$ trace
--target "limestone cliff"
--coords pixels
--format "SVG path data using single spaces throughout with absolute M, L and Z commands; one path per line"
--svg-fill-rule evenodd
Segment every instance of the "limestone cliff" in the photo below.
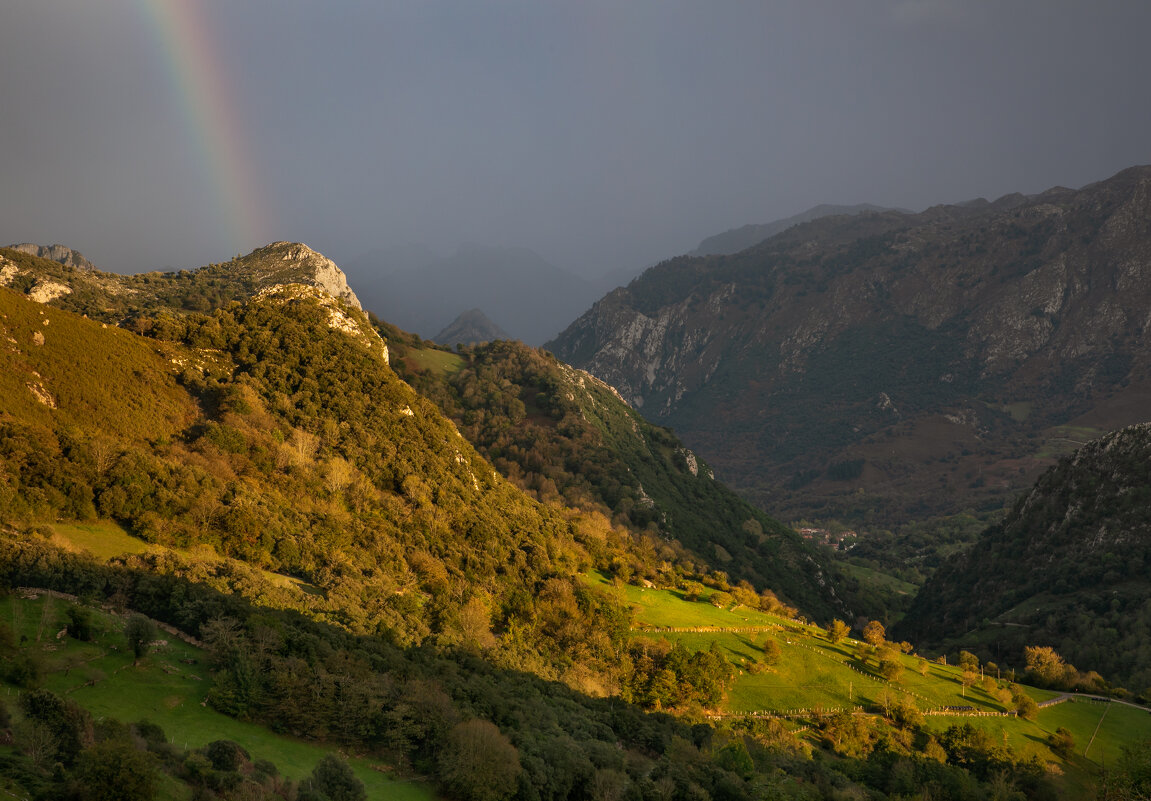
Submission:
M 1040 195 L 936 207 L 917 215 L 888 212 L 824 218 L 792 228 L 739 254 L 666 261 L 601 300 L 547 347 L 617 387 L 646 417 L 670 425 L 718 469 L 716 473 L 770 508 L 804 515 L 818 510 L 878 517 L 908 510 L 953 511 L 975 504 L 997 505 L 1083 436 L 1143 420 L 1151 407 L 1151 354 L 1144 335 L 1151 327 L 1151 168 L 1139 167 L 1078 191 L 1056 188 Z
M 57 262 L 65 266 L 88 270 L 96 270 L 95 266 L 79 252 L 59 244 L 44 246 L 31 243 L 9 245 L 10 249 L 41 258 Z

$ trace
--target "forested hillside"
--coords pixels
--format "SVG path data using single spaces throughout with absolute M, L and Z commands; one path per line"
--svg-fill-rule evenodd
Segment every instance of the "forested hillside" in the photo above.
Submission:
M 1031 491 L 1021 497 L 1005 521 L 988 529 L 965 557 L 941 568 L 924 586 L 900 628 L 901 636 L 977 649 L 994 657 L 1018 659 L 1025 646 L 1050 646 L 1077 668 L 1099 671 L 1104 677 L 1141 693 L 1151 687 L 1151 604 L 1148 600 L 1148 567 L 1151 563 L 1151 423 L 1124 429 L 1087 445 L 1046 472 Z
M 550 354 L 512 342 L 499 342 L 462 349 L 457 357 L 440 351 L 438 364 L 426 348 L 393 340 L 395 368 L 421 392 L 436 401 L 501 473 L 542 501 L 601 512 L 632 531 L 650 533 L 657 541 L 676 540 L 700 566 L 778 593 L 785 601 L 822 620 L 847 614 L 861 601 L 853 596 L 853 583 L 836 570 L 829 557 L 716 481 L 710 467 L 680 442 L 670 430 L 650 424 L 624 402 L 614 390 L 593 377 L 559 362 Z M 616 567 L 617 575 L 658 580 L 650 568 L 639 562 Z

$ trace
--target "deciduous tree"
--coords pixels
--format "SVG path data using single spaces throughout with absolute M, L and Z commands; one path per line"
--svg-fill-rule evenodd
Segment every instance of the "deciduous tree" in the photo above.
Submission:
M 828 638 L 833 644 L 837 644 L 847 638 L 850 632 L 850 627 L 843 621 L 838 619 L 834 619 L 827 630 Z

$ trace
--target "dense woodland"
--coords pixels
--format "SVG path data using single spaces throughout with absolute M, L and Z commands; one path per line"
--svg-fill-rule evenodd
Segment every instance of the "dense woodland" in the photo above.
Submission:
M 1145 696 L 1151 692 L 1151 605 L 1146 592 L 1146 569 L 1151 560 L 1151 429 L 1144 425 L 1121 430 L 1065 458 L 1043 475 L 1031 492 L 1021 497 L 1003 522 L 989 528 L 962 558 L 942 568 L 918 596 L 901 630 L 908 636 L 940 642 L 965 641 L 985 653 L 995 647 L 1004 658 L 1017 658 L 1028 644 L 1047 643 L 1076 665 L 1087 666 Z
M 176 571 L 129 559 L 107 567 L 63 552 L 34 537 L 6 535 L 0 542 L 1 585 L 58 588 L 175 626 L 202 639 L 215 670 L 210 703 L 221 710 L 286 731 L 398 760 L 403 770 L 434 776 L 445 794 L 463 800 L 595 798 L 666 799 L 842 798 L 863 792 L 899 798 L 929 788 L 932 799 L 1057 798 L 1056 784 L 1042 764 L 1020 760 L 985 732 L 964 723 L 932 735 L 915 712 L 897 704 L 869 716 L 839 715 L 821 721 L 822 758 L 771 719 L 714 724 L 649 712 L 619 698 L 594 698 L 529 673 L 500 670 L 473 650 L 427 645 L 404 648 L 382 637 L 359 636 L 295 613 L 255 607 L 233 594 L 225 595 Z M 9 638 L 4 643 L 7 679 L 25 688 L 20 711 L 52 728 L 59 767 L 54 772 L 37 766 L 26 746 L 3 763 L 9 775 L 21 775 L 40 798 L 105 798 L 87 782 L 96 770 L 131 770 L 141 745 L 186 781 L 197 783 L 199 798 L 291 798 L 270 766 L 245 766 L 240 755 L 189 754 L 164 746 L 162 734 L 139 722 L 92 724 L 81 709 L 36 689 L 38 673 Z M 691 655 L 675 650 L 645 655 L 651 663 L 625 678 L 630 689 L 667 683 L 670 693 L 695 692 L 701 704 L 713 700 L 723 676 L 708 651 Z M 124 633 L 129 644 L 133 637 L 130 617 Z M 71 636 L 83 636 L 83 629 L 73 624 Z

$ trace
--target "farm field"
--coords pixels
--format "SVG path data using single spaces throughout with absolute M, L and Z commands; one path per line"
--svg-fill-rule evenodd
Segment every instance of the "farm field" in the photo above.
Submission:
M 690 652 L 706 650 L 716 645 L 737 670 L 720 708 L 708 712 L 719 717 L 780 716 L 801 724 L 833 711 L 872 711 L 899 701 L 911 700 L 922 713 L 927 728 L 941 732 L 950 726 L 968 724 L 991 733 L 1025 757 L 1034 756 L 1047 763 L 1061 762 L 1046 743 L 1059 727 L 1070 731 L 1074 740 L 1073 758 L 1063 766 L 1073 787 L 1087 788 L 1090 774 L 1118 758 L 1124 745 L 1151 738 L 1151 711 L 1117 702 L 1103 702 L 1032 687 L 1022 687 L 1037 703 L 1057 702 L 1040 708 L 1034 721 L 1003 714 L 1007 709 L 991 683 L 986 690 L 980 683 L 964 688 L 960 667 L 926 660 L 910 653 L 897 656 L 904 670 L 893 682 L 883 679 L 873 659 L 865 664 L 858 656 L 860 641 L 852 637 L 833 645 L 822 628 L 744 608 L 720 609 L 707 602 L 706 594 L 697 603 L 685 600 L 683 592 L 614 584 L 596 573 L 586 577 L 590 584 L 625 600 L 633 610 L 632 637 L 642 641 L 680 643 Z M 778 646 L 779 659 L 769 666 L 760 665 L 768 639 Z

